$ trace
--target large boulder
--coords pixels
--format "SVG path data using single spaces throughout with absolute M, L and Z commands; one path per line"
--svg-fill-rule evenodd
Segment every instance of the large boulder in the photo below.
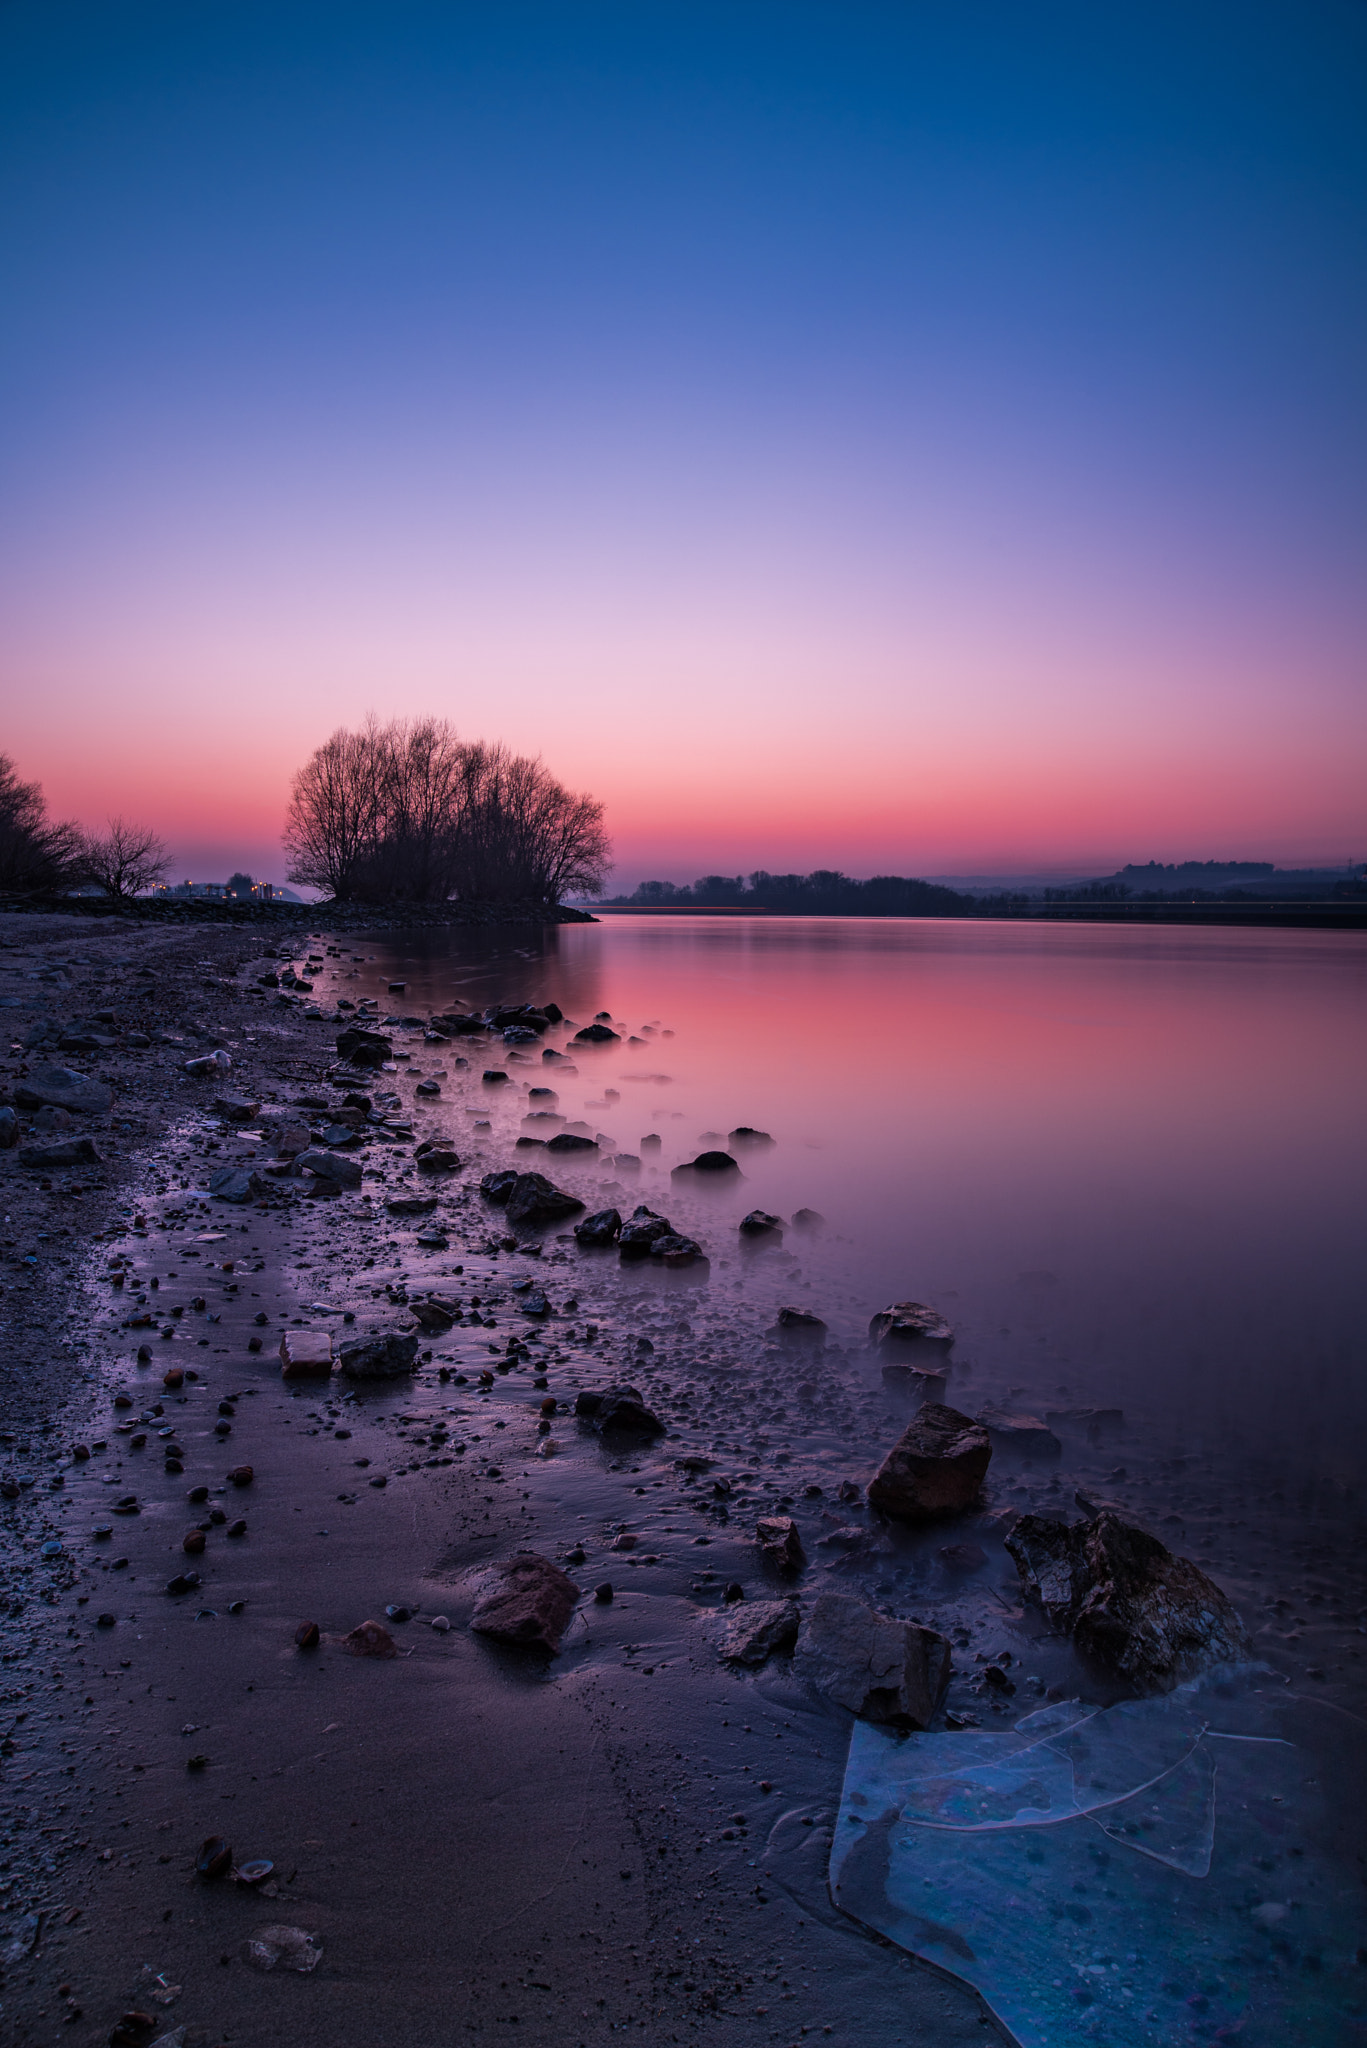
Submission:
M 727 1174 L 739 1172 L 739 1164 L 730 1154 L 720 1150 L 709 1150 L 700 1154 L 690 1162 L 686 1162 L 672 1169 L 671 1178 L 676 1179 L 697 1173 L 710 1174 Z
M 17 1108 L 34 1111 L 48 1104 L 65 1109 L 78 1116 L 101 1115 L 109 1112 L 113 1102 L 113 1090 L 104 1084 L 61 1067 L 40 1065 L 15 1085 L 13 1093 Z
M 932 1402 L 923 1406 L 883 1462 L 868 1488 L 868 1501 L 896 1519 L 922 1521 L 967 1509 L 975 1502 L 993 1453 L 987 1429 L 949 1406 Z
M 819 1595 L 799 1636 L 793 1672 L 813 1684 L 824 1696 L 868 1721 L 916 1729 L 926 1729 L 938 1708 L 950 1677 L 951 1653 L 949 1641 L 935 1630 L 878 1613 L 854 1596 L 829 1592 Z
M 419 1338 L 412 1333 L 389 1332 L 348 1342 L 339 1347 L 339 1369 L 345 1377 L 360 1380 L 390 1379 L 412 1372 L 416 1359 Z
M 491 1568 L 472 1614 L 470 1625 L 474 1631 L 506 1643 L 558 1653 L 563 1633 L 574 1611 L 580 1593 L 574 1581 L 556 1565 L 534 1553 L 519 1553 L 506 1562 Z
M 1057 1629 L 1071 1635 L 1080 1650 L 1143 1689 L 1164 1691 L 1203 1670 L 1247 1657 L 1250 1645 L 1242 1623 L 1227 1595 L 1191 1561 L 1171 1553 L 1159 1539 L 1108 1509 L 1074 1526 L 1035 1515 L 1020 1516 L 1005 1539 L 1027 1595 L 1040 1603 Z
M 514 1224 L 555 1220 L 583 1210 L 586 1203 L 557 1188 L 541 1174 L 529 1173 L 518 1176 L 508 1195 L 506 1204 L 509 1221 Z
M 954 1341 L 954 1332 L 947 1320 L 936 1310 L 924 1304 L 912 1301 L 895 1302 L 870 1320 L 869 1333 L 872 1342 L 881 1347 L 915 1343 L 949 1349 Z

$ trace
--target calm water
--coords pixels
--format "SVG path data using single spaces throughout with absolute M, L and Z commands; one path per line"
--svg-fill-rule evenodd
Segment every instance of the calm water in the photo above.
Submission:
M 705 1198 L 672 1191 L 671 1210 L 719 1257 L 736 1256 L 735 1222 L 747 1208 L 819 1210 L 829 1230 L 801 1243 L 801 1283 L 776 1259 L 749 1262 L 748 1292 L 796 1295 L 851 1339 L 884 1301 L 910 1296 L 940 1304 L 960 1332 L 956 1355 L 983 1392 L 1011 1393 L 1020 1405 L 1117 1404 L 1144 1429 L 1153 1454 L 1207 1453 L 1258 1494 L 1281 1493 L 1304 1530 L 1321 1517 L 1357 1535 L 1367 1381 L 1367 1263 L 1360 1244 L 1367 1189 L 1367 943 L 1358 934 L 1249 933 L 941 922 L 618 917 L 497 952 L 455 934 L 362 948 L 336 993 L 380 993 L 389 978 L 407 980 L 403 1010 L 553 997 L 577 1023 L 602 1010 L 643 1042 L 575 1052 L 579 1075 L 558 1082 L 559 1108 L 635 1152 L 647 1132 L 663 1139 L 660 1171 L 641 1177 L 642 1200 L 668 1189 L 667 1169 L 740 1123 L 772 1133 L 773 1148 L 744 1156 L 744 1185 Z M 510 1102 L 493 1111 L 495 1127 L 516 1122 Z M 535 1052 L 520 1080 L 543 1082 Z

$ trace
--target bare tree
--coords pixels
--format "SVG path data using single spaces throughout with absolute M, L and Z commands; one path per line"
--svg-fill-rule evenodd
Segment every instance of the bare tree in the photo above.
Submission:
M 27 891 L 61 887 L 78 877 L 82 844 L 81 832 L 73 823 L 49 823 L 40 783 L 22 783 L 11 758 L 0 754 L 0 889 Z
M 290 860 L 289 879 L 327 889 L 335 898 L 383 901 L 444 902 L 452 897 L 555 902 L 568 890 L 600 887 L 610 855 L 599 802 L 566 792 L 539 761 L 513 755 L 505 747 L 462 742 L 444 720 L 393 721 L 383 727 L 372 717 L 359 733 L 336 731 L 294 779 L 284 838 Z
M 171 856 L 163 841 L 149 828 L 133 825 L 119 817 L 107 820 L 107 830 L 103 835 L 89 834 L 83 841 L 81 859 L 85 874 L 116 900 L 124 900 L 138 895 L 166 876 L 171 866 Z

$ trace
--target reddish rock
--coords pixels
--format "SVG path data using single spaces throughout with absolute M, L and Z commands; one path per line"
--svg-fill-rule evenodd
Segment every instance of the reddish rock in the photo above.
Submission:
M 354 1655 L 385 1659 L 397 1657 L 398 1651 L 392 1635 L 382 1624 L 372 1620 L 366 1620 L 343 1637 L 343 1647 Z
M 947 1688 L 951 1665 L 950 1643 L 933 1629 L 882 1615 L 851 1595 L 824 1593 L 818 1597 L 799 1637 L 793 1672 L 862 1719 L 921 1730 L 928 1726 Z
M 469 1624 L 474 1631 L 506 1643 L 543 1649 L 557 1655 L 563 1633 L 577 1605 L 578 1589 L 573 1580 L 551 1562 L 533 1553 L 520 1553 L 490 1570 Z
M 782 1571 L 789 1572 L 799 1570 L 806 1561 L 799 1531 L 791 1517 L 783 1515 L 759 1518 L 756 1524 L 756 1534 L 764 1559 Z
M 975 1503 L 992 1455 L 987 1428 L 944 1404 L 926 1403 L 891 1450 L 867 1489 L 870 1502 L 895 1518 L 912 1521 L 926 1520 L 966 1509 Z
M 954 1343 L 954 1330 L 940 1313 L 927 1305 L 912 1301 L 897 1302 L 872 1317 L 869 1327 L 870 1338 L 877 1346 L 917 1343 L 947 1349 Z

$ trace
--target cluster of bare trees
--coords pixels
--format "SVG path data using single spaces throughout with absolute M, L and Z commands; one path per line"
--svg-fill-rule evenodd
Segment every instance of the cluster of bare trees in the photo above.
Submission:
M 568 893 L 601 890 L 611 860 L 601 802 L 563 789 L 540 761 L 512 754 L 505 746 L 461 741 L 447 722 L 431 719 L 379 722 L 372 718 L 358 731 L 337 730 L 294 777 L 284 836 L 289 880 L 325 890 L 338 901 L 441 903 L 453 898 L 556 903 Z
M 22 781 L 11 758 L 0 754 L 0 891 L 33 892 L 67 889 L 91 881 L 120 901 L 137 895 L 165 876 L 170 864 L 169 852 L 154 831 L 111 818 L 104 833 L 87 833 L 72 822 L 50 822 L 40 783 Z

